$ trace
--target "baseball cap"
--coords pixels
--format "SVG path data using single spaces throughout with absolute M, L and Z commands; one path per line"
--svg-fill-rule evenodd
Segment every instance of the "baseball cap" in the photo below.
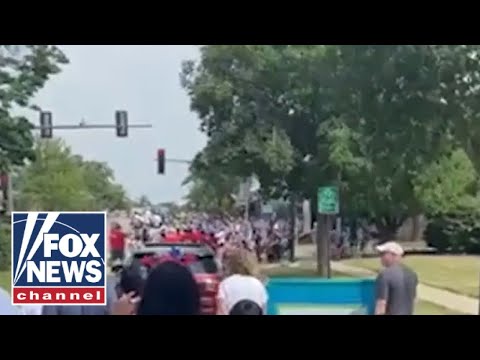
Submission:
M 395 255 L 401 256 L 405 253 L 401 245 L 396 242 L 390 241 L 392 242 L 387 242 L 383 244 L 376 247 L 376 250 L 381 253 L 391 253 Z

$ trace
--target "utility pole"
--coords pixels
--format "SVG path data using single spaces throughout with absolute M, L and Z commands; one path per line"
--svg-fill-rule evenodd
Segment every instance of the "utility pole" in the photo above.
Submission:
M 41 138 L 53 138 L 53 129 L 64 130 L 75 130 L 98 129 L 116 129 L 116 137 L 128 137 L 128 130 L 131 128 L 152 128 L 152 124 L 134 124 L 130 125 L 128 122 L 128 112 L 123 110 L 117 110 L 114 114 L 114 118 L 115 122 L 111 124 L 87 124 L 82 120 L 79 124 L 73 125 L 53 125 L 53 116 L 52 112 L 46 111 L 40 111 L 39 126 L 34 126 L 35 129 L 39 129 Z
M 330 233 L 333 227 L 333 219 L 339 212 L 339 191 L 337 186 L 325 186 L 318 189 L 317 200 L 318 204 L 317 209 L 317 232 L 316 236 L 317 250 L 317 269 L 320 276 L 329 278 L 331 276 L 330 261 L 331 244 L 330 243 Z
M 322 277 L 331 278 L 330 255 L 330 232 L 332 228 L 332 215 L 317 214 L 317 232 L 316 236 L 317 248 L 317 270 L 318 274 Z
M 116 137 L 128 137 L 128 128 L 152 128 L 152 124 L 138 124 L 128 125 L 128 115 L 127 111 L 121 110 L 117 110 L 114 114 L 114 118 L 115 122 L 111 124 L 86 124 L 83 120 L 78 123 L 80 124 L 72 125 L 53 125 L 53 112 L 41 110 L 39 116 L 39 126 L 33 126 L 33 128 L 40 131 L 40 137 L 43 139 L 48 139 L 53 137 L 53 129 L 62 130 L 110 129 L 116 129 Z M 7 174 L 7 187 L 6 191 L 7 197 L 7 211 L 11 214 L 14 210 L 14 202 L 12 176 L 11 172 Z
M 173 163 L 189 165 L 192 163 L 192 160 L 173 158 L 166 158 L 166 156 L 165 149 L 158 149 L 157 152 L 157 156 L 154 160 L 157 164 L 157 173 L 161 175 L 164 175 L 166 171 L 165 166 L 166 163 Z

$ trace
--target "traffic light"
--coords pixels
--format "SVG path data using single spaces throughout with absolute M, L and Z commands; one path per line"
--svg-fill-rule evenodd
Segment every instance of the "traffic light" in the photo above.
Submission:
M 52 138 L 53 133 L 52 120 L 52 113 L 50 112 L 41 111 L 40 114 L 40 134 L 41 138 Z
M 128 115 L 127 111 L 116 111 L 115 113 L 116 129 L 116 133 L 117 137 L 127 137 L 128 135 Z
M 158 174 L 164 174 L 165 172 L 165 150 L 163 149 L 158 149 L 157 154 L 157 160 L 158 170 Z

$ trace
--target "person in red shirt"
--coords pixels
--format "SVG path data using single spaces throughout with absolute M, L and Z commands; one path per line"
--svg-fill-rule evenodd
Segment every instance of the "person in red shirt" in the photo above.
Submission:
M 177 231 L 173 232 L 168 232 L 165 236 L 165 242 L 172 243 L 180 243 L 182 240 L 182 235 L 178 229 Z
M 204 233 L 200 230 L 197 229 L 192 231 L 192 241 L 195 243 L 204 243 Z
M 126 235 L 122 230 L 120 224 L 116 223 L 112 223 L 109 235 L 110 251 L 110 258 L 112 262 L 116 260 L 123 260 L 124 256 L 125 249 Z

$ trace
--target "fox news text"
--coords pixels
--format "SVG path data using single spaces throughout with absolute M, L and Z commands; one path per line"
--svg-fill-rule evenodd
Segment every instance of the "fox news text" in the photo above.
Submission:
M 12 301 L 13 305 L 24 304 L 63 305 L 106 305 L 106 212 L 13 212 L 12 217 Z

